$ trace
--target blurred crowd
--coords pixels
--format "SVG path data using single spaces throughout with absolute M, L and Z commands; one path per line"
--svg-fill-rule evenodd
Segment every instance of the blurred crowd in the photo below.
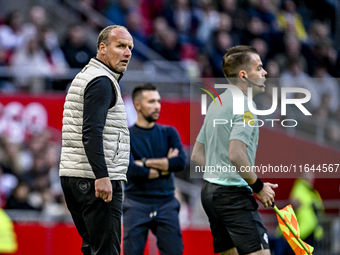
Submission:
M 106 2 L 107 6 L 98 10 L 114 23 L 125 25 L 134 36 L 146 44 L 168 60 L 186 62 L 197 67 L 198 71 L 192 74 L 204 77 L 224 77 L 221 68 L 223 56 L 227 48 L 240 44 L 253 45 L 260 53 L 263 62 L 266 68 L 268 60 L 275 61 L 279 66 L 279 76 L 289 71 L 290 63 L 298 61 L 301 66 L 301 72 L 290 75 L 300 76 L 305 74 L 310 77 L 327 76 L 339 77 L 339 53 L 335 50 L 334 39 L 335 8 L 326 1 L 320 2 L 328 12 L 317 9 L 319 5 L 310 4 L 310 1 L 295 0 L 245 0 L 241 1 L 231 0 L 220 0 L 216 1 L 208 0 L 176 0 L 172 1 L 160 0 L 153 1 L 147 0 L 134 1 L 130 0 L 119 0 L 115 1 L 91 1 L 94 8 L 97 2 Z M 323 67 L 324 73 L 320 74 L 316 68 Z
M 86 32 L 85 27 L 80 24 L 74 24 L 69 27 L 65 35 L 61 38 L 51 23 L 46 10 L 41 6 L 34 6 L 30 9 L 28 20 L 24 20 L 24 13 L 19 10 L 15 10 L 8 13 L 5 17 L 0 20 L 0 66 L 5 66 L 9 67 L 12 75 L 7 77 L 2 77 L 0 81 L 0 90 L 7 93 L 14 92 L 43 92 L 53 87 L 46 78 L 61 77 L 71 68 L 81 68 L 88 62 L 91 57 L 95 56 L 95 47 L 90 47 L 86 41 Z
M 325 137 L 336 146 L 340 141 L 340 130 L 339 83 L 336 78 L 340 77 L 340 57 L 335 42 L 335 9 L 331 1 L 285 0 L 109 0 L 79 0 L 80 10 L 98 11 L 113 23 L 126 26 L 134 38 L 148 46 L 169 61 L 176 61 L 187 73 L 189 77 L 209 78 L 214 77 L 224 77 L 221 68 L 223 55 L 227 48 L 240 44 L 252 45 L 259 51 L 264 67 L 268 72 L 265 92 L 258 101 L 258 108 L 269 109 L 272 101 L 272 87 L 302 87 L 308 89 L 312 96 L 308 108 L 315 118 L 313 123 L 306 122 L 307 129 L 318 128 L 318 123 L 328 123 L 325 129 Z M 45 77 L 58 77 L 68 72 L 69 68 L 81 68 L 96 54 L 95 45 L 90 45 L 86 39 L 87 29 L 101 30 L 103 26 L 94 15 L 82 15 L 82 22 L 70 25 L 64 35 L 60 35 L 49 19 L 48 12 L 41 6 L 32 6 L 27 17 L 19 10 L 1 14 L 0 21 L 0 66 L 9 67 L 13 75 L 0 77 L 0 93 L 21 92 L 40 92 L 55 88 Z M 64 215 L 65 209 L 63 198 L 59 183 L 58 166 L 60 151 L 60 133 L 47 128 L 36 132 L 27 132 L 21 141 L 12 141 L 0 127 L 0 207 L 11 209 L 31 209 L 44 212 L 58 217 Z M 147 60 L 136 52 L 135 57 L 142 62 Z M 299 115 L 299 111 L 292 111 L 294 119 L 294 114 Z
M 82 68 L 95 53 L 95 45 L 88 45 L 86 41 L 86 29 L 100 30 L 106 25 L 99 23 L 97 15 L 84 15 L 92 9 L 103 15 L 113 23 L 126 26 L 133 36 L 170 61 L 180 61 L 180 65 L 187 69 L 190 77 L 223 77 L 221 66 L 225 49 L 238 44 L 252 45 L 259 51 L 266 70 L 270 64 L 278 65 L 278 77 L 313 77 L 317 78 L 340 77 L 340 66 L 339 53 L 335 47 L 335 9 L 329 0 L 321 0 L 320 5 L 306 0 L 220 0 L 216 1 L 208 0 L 78 0 L 82 20 L 77 24 L 71 24 L 64 34 L 60 35 L 50 21 L 47 10 L 40 6 L 31 7 L 27 20 L 21 11 L 17 10 L 4 14 L 0 21 L 0 65 L 13 67 L 14 78 L 7 83 L 2 81 L 0 90 L 38 90 L 38 85 L 31 78 L 39 75 L 46 76 L 57 76 L 66 72 L 68 68 Z M 145 60 L 137 53 L 141 61 Z
M 25 129 L 25 138 L 21 141 L 17 141 L 12 139 L 4 134 L 0 138 L 0 207 L 7 209 L 25 209 L 34 210 L 41 213 L 47 218 L 60 219 L 64 219 L 68 217 L 61 188 L 58 170 L 61 144 L 60 137 L 60 132 L 49 128 L 32 133 Z

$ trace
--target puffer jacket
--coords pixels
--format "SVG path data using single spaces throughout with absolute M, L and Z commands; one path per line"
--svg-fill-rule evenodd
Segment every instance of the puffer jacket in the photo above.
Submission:
M 95 176 L 89 163 L 86 155 L 82 140 L 83 115 L 84 93 L 87 84 L 97 77 L 104 76 L 109 77 L 116 92 L 116 104 L 108 110 L 107 117 L 103 131 L 103 143 L 105 160 L 108 170 L 110 180 L 121 180 L 126 181 L 126 174 L 129 163 L 130 144 L 130 140 L 126 114 L 125 108 L 118 83 L 121 74 L 114 72 L 104 64 L 98 60 L 93 58 L 77 75 L 72 82 L 65 100 L 63 116 L 62 141 L 62 148 L 59 174 L 60 176 L 88 178 L 95 179 Z

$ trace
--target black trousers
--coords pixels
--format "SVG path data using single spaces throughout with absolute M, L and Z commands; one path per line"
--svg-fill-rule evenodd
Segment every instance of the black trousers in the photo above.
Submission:
M 66 203 L 79 234 L 83 240 L 81 250 L 84 255 L 120 255 L 121 229 L 122 205 L 122 188 L 121 181 L 111 181 L 113 189 L 113 194 L 112 201 L 108 203 L 105 202 L 100 198 L 95 197 L 94 179 L 79 178 L 71 177 L 61 177 L 61 183 L 65 197 Z
M 215 253 L 220 253 L 235 247 L 240 255 L 253 253 L 261 249 L 261 243 L 264 249 L 269 249 L 269 242 L 266 228 L 257 209 L 258 205 L 251 191 L 247 187 L 227 186 L 218 185 L 209 182 L 205 182 L 201 194 L 201 199 L 203 207 L 209 219 L 211 229 L 213 237 L 213 244 Z

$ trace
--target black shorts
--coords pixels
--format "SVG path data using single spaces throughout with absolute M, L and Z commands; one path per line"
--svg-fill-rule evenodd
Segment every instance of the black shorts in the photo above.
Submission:
M 235 247 L 240 255 L 255 252 L 262 249 L 261 244 L 263 245 L 264 249 L 269 249 L 267 230 L 263 223 L 260 215 L 257 209 L 258 205 L 251 191 L 247 187 L 223 186 L 205 182 L 201 194 L 202 205 L 209 219 L 211 229 L 213 237 L 214 253 L 220 253 Z

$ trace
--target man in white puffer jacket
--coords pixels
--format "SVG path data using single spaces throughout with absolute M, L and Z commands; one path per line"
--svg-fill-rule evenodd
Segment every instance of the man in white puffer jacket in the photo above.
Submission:
M 97 44 L 97 57 L 91 59 L 87 65 L 79 72 L 72 82 L 67 94 L 63 113 L 62 150 L 59 174 L 67 205 L 79 233 L 83 240 L 81 251 L 87 255 L 93 254 L 100 255 L 120 255 L 122 202 L 122 188 L 121 181 L 126 181 L 126 174 L 129 163 L 130 143 L 129 133 L 125 109 L 118 83 L 129 63 L 133 46 L 133 38 L 125 27 L 114 25 L 104 28 L 99 34 Z

